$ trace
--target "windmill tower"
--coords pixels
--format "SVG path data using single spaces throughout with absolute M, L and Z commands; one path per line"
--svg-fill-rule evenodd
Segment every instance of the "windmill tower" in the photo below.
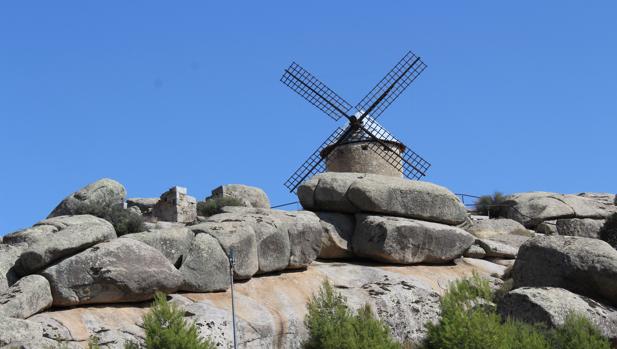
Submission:
M 291 176 L 284 184 L 293 193 L 298 186 L 310 176 L 324 171 L 337 172 L 350 172 L 371 173 L 416 179 L 425 176 L 430 164 L 387 131 L 376 120 L 383 112 L 419 75 L 426 67 L 419 57 L 409 51 L 382 80 L 354 107 L 344 100 L 311 74 L 294 62 L 283 74 L 281 81 L 336 121 L 344 117 L 350 122 L 344 127 L 337 128 L 321 145 Z

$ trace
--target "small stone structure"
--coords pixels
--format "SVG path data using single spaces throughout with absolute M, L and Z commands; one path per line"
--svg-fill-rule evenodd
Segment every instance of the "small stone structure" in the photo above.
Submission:
M 183 187 L 175 186 L 162 194 L 159 200 L 152 210 L 152 216 L 162 221 L 186 223 L 190 223 L 196 220 L 197 216 L 197 202 L 195 198 L 187 195 L 187 189 Z

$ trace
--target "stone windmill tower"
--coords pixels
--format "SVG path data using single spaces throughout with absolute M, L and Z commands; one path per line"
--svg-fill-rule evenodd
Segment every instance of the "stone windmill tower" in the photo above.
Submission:
M 294 62 L 283 74 L 281 81 L 336 121 L 345 116 L 349 122 L 346 126 L 337 128 L 305 162 L 295 171 L 284 184 L 293 193 L 299 185 L 310 176 L 325 171 L 370 173 L 417 179 L 425 176 L 430 164 L 382 127 L 376 120 L 383 112 L 419 75 L 426 67 L 419 57 L 409 51 L 395 66 L 354 108 L 307 71 Z

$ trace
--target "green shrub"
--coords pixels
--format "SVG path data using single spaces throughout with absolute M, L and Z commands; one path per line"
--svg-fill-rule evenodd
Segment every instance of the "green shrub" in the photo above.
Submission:
M 504 203 L 507 197 L 500 192 L 496 192 L 492 195 L 485 195 L 478 198 L 475 203 L 476 212 L 483 215 L 487 215 L 491 218 L 501 217 L 505 215 L 505 210 Z
M 374 317 L 369 306 L 365 305 L 354 315 L 347 306 L 345 298 L 333 289 L 332 285 L 326 281 L 322 286 L 318 294 L 312 297 L 307 306 L 308 313 L 305 319 L 305 325 L 309 331 L 309 338 L 303 345 L 305 349 L 381 349 L 400 348 L 400 345 L 391 338 L 388 327 Z
M 75 210 L 75 214 L 88 214 L 93 215 L 108 221 L 113 225 L 117 235 L 119 236 L 131 233 L 141 232 L 145 230 L 143 217 L 139 214 L 127 209 L 124 209 L 120 204 L 111 204 L 104 202 L 97 202 L 99 203 L 82 204 Z
M 615 213 L 609 216 L 601 230 L 599 234 L 601 239 L 609 243 L 612 247 L 617 249 L 617 213 Z
M 208 340 L 201 340 L 198 335 L 196 325 L 187 323 L 183 318 L 184 312 L 175 305 L 167 302 L 165 293 L 157 293 L 150 312 L 144 316 L 143 324 L 146 335 L 145 344 L 145 349 L 167 349 L 171 348 L 178 349 L 214 349 L 215 345 Z
M 485 302 L 489 303 L 495 300 L 488 283 L 476 274 L 472 278 L 460 280 L 452 284 L 441 300 L 442 318 L 438 324 L 428 324 L 428 334 L 425 343 L 425 349 L 444 349 L 457 348 L 480 349 L 547 349 L 551 348 L 562 349 L 587 348 L 592 349 L 600 349 L 609 348 L 609 342 L 599 334 L 598 330 L 582 316 L 568 316 L 565 326 L 555 329 L 549 330 L 540 325 L 526 323 L 510 319 L 503 320 L 493 307 L 479 306 Z
M 221 209 L 226 206 L 244 206 L 241 200 L 233 197 L 225 196 L 216 197 L 208 198 L 204 201 L 200 201 L 197 205 L 197 211 L 199 215 L 207 217 L 217 214 L 222 212 Z

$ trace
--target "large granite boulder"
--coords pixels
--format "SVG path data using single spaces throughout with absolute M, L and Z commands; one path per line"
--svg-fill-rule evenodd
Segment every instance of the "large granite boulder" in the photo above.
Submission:
M 528 230 L 523 225 L 516 221 L 511 219 L 500 218 L 498 219 L 487 219 L 474 222 L 473 224 L 465 229 L 473 235 L 480 238 L 489 238 L 496 235 L 508 234 L 521 235 L 529 235 Z
M 21 243 L 12 245 L 4 244 L 0 244 L 0 293 L 5 291 L 19 279 L 19 276 L 15 270 L 14 266 L 17 260 L 23 251 L 27 246 L 25 243 Z
M 591 298 L 617 306 L 617 251 L 604 241 L 589 238 L 565 236 L 538 236 L 529 240 L 521 246 L 512 273 L 515 288 L 524 287 L 560 287 Z
M 129 234 L 124 235 L 120 238 L 128 238 L 140 241 L 158 250 L 178 269 L 182 264 L 187 255 L 194 237 L 194 233 L 189 229 L 185 227 L 176 227 L 150 231 L 146 232 Z
M 446 188 L 428 182 L 414 181 L 396 177 L 368 174 L 326 172 L 316 175 L 299 187 L 298 194 L 301 203 L 305 209 L 315 211 L 324 211 L 347 212 L 351 213 L 362 212 L 404 217 L 453 225 L 461 224 L 466 220 L 467 214 L 463 205 L 457 197 Z
M 560 219 L 556 220 L 556 225 L 557 234 L 562 235 L 586 237 L 599 239 L 600 238 L 599 234 L 606 221 L 607 220 L 602 219 L 580 218 L 572 218 L 568 219 Z
M 238 184 L 228 184 L 217 187 L 212 191 L 212 195 L 208 198 L 223 197 L 228 197 L 236 199 L 242 202 L 243 206 L 257 208 L 270 208 L 270 202 L 265 192 L 261 188 Z
M 202 233 L 198 233 L 194 239 L 191 248 L 185 261 L 179 269 L 184 279 L 181 290 L 192 292 L 206 292 L 226 290 L 230 284 L 229 262 L 227 256 L 219 243 L 215 238 L 208 234 Z
M 472 235 L 459 228 L 437 223 L 428 222 L 404 218 L 358 214 L 352 246 L 356 255 L 370 258 L 377 261 L 401 264 L 430 263 L 444 263 L 459 257 L 474 243 L 475 239 Z
M 0 294 L 0 317 L 8 317 L 25 319 L 48 308 L 52 305 L 53 299 L 51 293 L 49 282 L 43 276 L 37 275 L 30 275 L 21 279 L 14 284 L 6 291 Z
M 24 243 L 28 246 L 23 250 L 15 265 L 15 271 L 21 275 L 25 275 L 35 272 L 60 259 L 74 254 L 98 243 L 116 238 L 116 234 L 112 224 L 103 219 L 89 215 L 80 215 L 76 216 L 59 216 L 44 220 L 27 229 L 5 236 L 5 243 L 13 244 L 18 243 Z
M 514 247 L 502 242 L 490 239 L 477 239 L 476 242 L 485 252 L 485 257 L 504 258 L 512 259 L 515 258 L 518 252 L 518 248 Z
M 43 329 L 41 324 L 32 321 L 10 318 L 6 318 L 0 317 L 0 348 L 12 349 L 15 348 L 34 349 L 41 348 L 56 348 L 60 345 L 55 341 L 44 337 Z
M 147 244 L 131 239 L 116 239 L 111 241 L 98 244 L 74 256 L 67 258 L 44 270 L 41 274 L 47 278 L 50 283 L 55 306 L 69 306 L 83 304 L 130 302 L 137 302 L 151 299 L 157 291 L 168 293 L 177 291 L 183 279 L 180 273 L 162 253 Z
M 611 205 L 617 205 L 617 195 L 613 193 L 609 193 L 589 192 L 583 192 L 576 195 L 583 197 L 595 200 L 599 202 L 610 206 Z
M 604 336 L 613 340 L 617 339 L 617 309 L 607 306 L 587 297 L 578 295 L 562 288 L 546 287 L 539 288 L 524 287 L 508 292 L 500 301 L 497 308 L 504 318 L 511 318 L 530 323 L 540 323 L 550 327 L 558 327 L 563 325 L 568 314 L 573 313 L 583 316 L 596 326 Z
M 105 206 L 121 205 L 125 202 L 126 190 L 123 185 L 116 181 L 108 178 L 104 178 L 86 186 L 78 191 L 73 193 L 67 197 L 49 214 L 48 218 L 66 215 L 82 214 L 88 207 L 92 206 L 107 205 Z
M 320 220 L 323 229 L 321 241 L 321 246 L 319 254 L 319 258 L 330 259 L 340 259 L 353 257 L 353 253 L 351 245 L 355 226 L 355 219 L 354 215 L 334 212 L 315 212 Z
M 617 212 L 617 207 L 614 205 L 609 205 L 593 199 L 581 196 L 566 194 L 561 194 L 545 192 L 529 192 L 510 196 L 503 204 L 507 206 L 505 210 L 507 217 L 516 220 L 524 225 L 528 228 L 534 228 L 544 221 L 562 218 L 586 218 L 603 219 L 607 217 L 612 213 Z

